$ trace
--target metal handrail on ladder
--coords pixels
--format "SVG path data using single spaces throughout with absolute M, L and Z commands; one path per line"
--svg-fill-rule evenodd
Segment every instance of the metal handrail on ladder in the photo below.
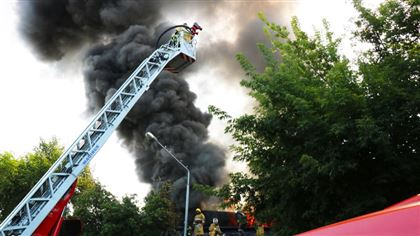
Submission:
M 184 37 L 178 37 L 179 44 L 164 44 L 157 49 L 139 65 L 124 83 L 107 102 L 90 123 L 74 142 L 57 160 L 17 206 L 0 225 L 0 236 L 25 235 L 31 235 L 37 228 L 58 202 L 64 195 L 90 161 L 99 150 L 135 104 L 169 62 L 181 54 L 187 55 L 195 61 L 196 49 L 195 42 L 185 40 Z

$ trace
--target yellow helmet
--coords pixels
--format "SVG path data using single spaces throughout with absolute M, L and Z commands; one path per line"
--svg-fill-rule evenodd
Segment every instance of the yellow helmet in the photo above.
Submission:
M 196 208 L 196 212 L 202 213 L 201 212 L 200 208 Z

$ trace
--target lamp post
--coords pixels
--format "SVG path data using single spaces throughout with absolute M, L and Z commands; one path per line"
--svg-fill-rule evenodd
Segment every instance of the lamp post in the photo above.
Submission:
M 187 236 L 188 215 L 189 199 L 189 193 L 190 177 L 190 173 L 189 169 L 168 150 L 165 146 L 161 144 L 157 138 L 150 132 L 148 132 L 145 134 L 146 138 L 154 139 L 152 140 L 156 141 L 172 158 L 174 158 L 187 172 L 187 177 L 186 196 L 185 208 L 184 227 L 184 236 Z

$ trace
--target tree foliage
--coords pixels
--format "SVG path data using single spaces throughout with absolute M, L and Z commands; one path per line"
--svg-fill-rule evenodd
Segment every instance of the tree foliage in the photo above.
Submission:
M 153 191 L 146 197 L 144 206 L 140 211 L 135 196 L 126 196 L 119 200 L 102 186 L 98 181 L 94 179 L 89 168 L 86 168 L 84 172 L 79 176 L 76 191 L 70 202 L 72 211 L 66 210 L 66 216 L 78 218 L 82 221 L 83 227 L 83 235 L 111 235 L 119 235 L 123 236 L 140 235 L 160 235 L 166 232 L 175 230 L 179 219 L 174 206 L 169 197 L 171 189 L 169 184 L 165 184 L 158 190 Z M 40 144 L 30 153 L 18 158 L 14 157 L 10 152 L 0 153 L 0 222 L 5 218 L 29 191 L 49 168 L 60 156 L 63 149 L 58 143 L 56 139 L 49 141 L 41 140 Z
M 75 195 L 72 200 L 74 208 L 73 215 L 81 219 L 83 223 L 83 235 L 89 236 L 92 235 L 120 235 L 124 236 L 139 235 L 137 236 L 161 235 L 175 230 L 179 219 L 175 209 L 174 204 L 170 199 L 170 184 L 163 185 L 160 189 L 150 192 L 144 201 L 144 207 L 140 210 L 136 204 L 135 196 L 126 196 L 119 202 L 113 195 L 103 188 L 99 183 L 95 182 L 92 186 Z
M 2 221 L 16 206 L 43 175 L 61 154 L 63 149 L 54 138 L 50 141 L 41 140 L 38 146 L 34 148 L 33 152 L 25 155 L 20 158 L 16 158 L 9 152 L 0 153 L 0 221 Z
M 148 236 L 146 235 L 162 235 L 166 232 L 173 232 L 176 228 L 179 221 L 179 216 L 176 210 L 175 205 L 172 201 L 170 197 L 171 191 L 171 184 L 165 182 L 158 190 L 154 190 L 148 194 L 148 195 L 145 199 L 145 205 L 142 209 L 142 226 L 141 224 L 142 232 L 140 235 Z
M 339 40 L 334 38 L 325 21 L 323 33 L 317 31 L 312 38 L 300 29 L 297 19 L 291 21 L 292 36 L 287 28 L 268 21 L 264 16 L 260 15 L 265 24 L 265 30 L 271 41 L 271 47 L 258 45 L 266 64 L 265 70 L 259 74 L 245 56 L 239 54 L 237 58 L 248 78 L 240 83 L 250 90 L 250 94 L 258 103 L 254 113 L 235 118 L 214 107 L 209 109 L 212 113 L 228 122 L 226 132 L 231 134 L 237 143 L 233 148 L 235 159 L 247 162 L 250 174 L 238 173 L 231 174 L 231 182 L 218 190 L 216 194 L 226 199 L 225 204 L 240 205 L 253 213 L 261 220 L 272 220 L 276 234 L 289 235 L 382 208 L 418 193 L 420 180 L 419 152 L 420 148 L 419 21 L 419 2 L 415 0 L 391 0 L 384 3 L 375 11 L 364 8 L 360 1 L 353 2 L 359 14 L 356 24 L 355 38 L 370 46 L 354 65 L 338 52 Z
M 72 199 L 72 203 L 74 211 L 72 215 L 80 219 L 83 224 L 83 235 L 89 236 L 90 235 L 141 235 L 139 226 L 141 222 L 141 218 L 140 211 L 137 205 L 134 196 L 129 197 L 127 196 L 122 199 L 122 201 L 117 200 L 116 197 L 106 190 L 99 183 L 95 181 L 86 184 L 86 180 L 82 186 L 82 191 L 78 192 Z

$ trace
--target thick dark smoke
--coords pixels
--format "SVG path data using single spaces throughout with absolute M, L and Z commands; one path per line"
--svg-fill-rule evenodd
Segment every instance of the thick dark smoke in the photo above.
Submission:
M 136 0 L 91 0 L 87 1 L 73 0 L 43 0 L 41 1 L 19 1 L 20 29 L 24 38 L 29 41 L 35 51 L 42 59 L 51 60 L 56 60 L 60 59 L 68 52 L 72 50 L 77 50 L 83 43 L 95 41 L 104 36 L 114 35 L 123 32 L 131 25 L 151 25 L 157 21 L 160 17 L 160 1 Z
M 269 42 L 263 33 L 263 24 L 260 20 L 256 19 L 245 23 L 238 33 L 240 39 L 234 42 L 223 41 L 223 40 L 213 44 L 212 47 L 206 47 L 201 51 L 202 55 L 201 59 L 203 64 L 210 65 L 218 70 L 224 77 L 229 78 L 226 82 L 231 85 L 234 84 L 239 84 L 239 80 L 244 78 L 243 76 L 243 72 L 239 64 L 234 58 L 239 53 L 243 54 L 251 61 L 258 71 L 262 71 L 264 67 L 264 62 L 257 46 L 257 42 L 269 46 Z M 231 58 L 231 60 L 226 60 L 227 58 Z M 215 47 L 219 50 L 214 50 Z
M 225 154 L 221 148 L 206 142 L 208 135 L 207 127 L 210 123 L 211 115 L 202 112 L 194 106 L 195 94 L 191 92 L 185 80 L 167 73 L 162 73 L 158 79 L 153 84 L 150 89 L 133 108 L 126 119 L 119 128 L 119 134 L 124 140 L 131 152 L 135 154 L 138 173 L 144 181 L 152 183 L 157 188 L 162 181 L 170 180 L 174 182 L 174 199 L 182 206 L 184 201 L 185 185 L 185 171 L 164 151 L 158 146 L 145 140 L 144 133 L 153 132 L 164 144 L 168 144 L 173 153 L 191 169 L 192 183 L 198 183 L 212 185 L 219 184 L 224 176 Z M 142 26 L 131 26 L 128 30 L 116 37 L 109 43 L 96 45 L 87 53 L 85 75 L 87 93 L 91 109 L 97 109 L 101 107 L 106 99 L 111 96 L 123 82 L 128 72 L 153 51 L 151 45 L 156 37 L 149 30 Z M 191 207 L 199 206 L 204 197 L 192 190 L 191 197 Z
M 158 35 L 170 24 L 162 23 L 161 16 L 175 12 L 181 15 L 197 15 L 204 28 L 211 27 L 212 22 L 223 19 L 226 13 L 233 15 L 232 26 L 238 28 L 235 41 L 224 39 L 210 43 L 200 41 L 201 48 L 199 54 L 202 63 L 212 65 L 216 70 L 220 70 L 225 79 L 238 81 L 242 74 L 238 64 L 234 61 L 234 55 L 238 52 L 243 52 L 255 62 L 260 62 L 256 47 L 256 42 L 265 42 L 261 27 L 262 23 L 256 17 L 257 11 L 265 9 L 267 13 L 274 12 L 269 3 L 258 4 L 258 9 L 252 4 L 233 4 L 228 1 L 177 1 L 91 0 L 87 1 L 71 0 L 45 0 L 41 1 L 23 1 L 18 3 L 20 15 L 20 29 L 24 38 L 28 41 L 38 56 L 45 60 L 59 60 L 67 54 L 79 50 L 87 44 L 90 46 L 84 59 L 84 72 L 89 111 L 94 112 L 100 109 L 106 101 L 118 88 L 135 67 L 154 50 L 153 46 Z M 183 78 L 167 73 L 162 73 L 131 111 L 118 129 L 118 133 L 130 151 L 134 154 L 138 174 L 141 179 L 156 188 L 164 181 L 169 180 L 173 182 L 175 199 L 179 207 L 183 206 L 185 186 L 185 171 L 164 151 L 158 146 L 145 139 L 144 134 L 151 131 L 180 159 L 191 169 L 192 183 L 215 185 L 220 184 L 226 176 L 224 168 L 226 156 L 223 149 L 208 142 L 208 128 L 211 118 L 209 114 L 201 112 L 194 104 L 196 97 Z M 191 207 L 199 206 L 206 199 L 197 192 L 191 191 Z
M 212 22 L 214 18 L 223 19 L 229 16 L 232 18 L 222 31 L 220 35 L 220 39 L 207 47 L 202 48 L 200 52 L 200 63 L 206 65 L 210 65 L 222 74 L 224 81 L 230 86 L 234 86 L 239 84 L 239 80 L 244 79 L 244 73 L 239 64 L 234 57 L 239 53 L 243 54 L 251 61 L 258 71 L 263 71 L 265 62 L 256 44 L 262 44 L 270 48 L 270 42 L 264 34 L 263 30 L 265 23 L 260 20 L 257 15 L 261 11 L 270 21 L 274 21 L 286 25 L 292 16 L 293 8 L 293 4 L 286 1 L 226 1 L 218 4 L 216 8 L 211 11 L 203 10 L 204 18 Z M 232 26 L 236 29 L 236 34 L 232 35 L 227 34 Z M 235 38 L 233 41 L 231 37 Z

